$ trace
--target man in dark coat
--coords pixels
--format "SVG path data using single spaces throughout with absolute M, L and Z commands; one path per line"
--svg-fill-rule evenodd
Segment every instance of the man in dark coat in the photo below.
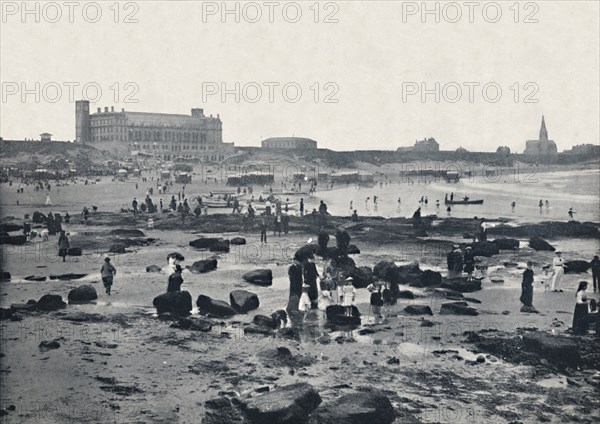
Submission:
M 344 226 L 341 226 L 336 232 L 336 242 L 339 249 L 344 253 L 346 253 L 348 249 L 350 241 L 350 236 Z
M 524 271 L 522 281 L 522 292 L 520 298 L 520 300 L 523 305 L 521 309 L 522 312 L 532 312 L 534 311 L 532 303 L 533 299 L 533 291 L 534 273 L 532 269 L 532 262 L 527 262 L 527 269 Z
M 298 310 L 299 300 L 302 292 L 303 278 L 303 273 L 302 266 L 301 262 L 294 258 L 292 265 L 288 269 L 288 273 L 290 284 L 288 305 L 286 309 L 289 312 L 296 311 Z
M 323 227 L 320 227 L 319 233 L 318 234 L 318 238 L 319 252 L 321 256 L 325 256 L 326 255 L 327 247 L 329 239 L 329 234 L 325 231 Z
M 309 285 L 309 289 L 308 294 L 311 301 L 312 308 L 317 308 L 318 295 L 317 278 L 319 275 L 314 260 L 314 256 L 310 256 L 305 262 L 303 268 L 304 284 Z

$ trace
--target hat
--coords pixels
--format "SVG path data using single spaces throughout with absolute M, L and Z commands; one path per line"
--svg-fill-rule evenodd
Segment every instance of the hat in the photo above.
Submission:
M 556 251 L 555 254 L 562 254 L 562 252 L 560 251 Z
M 458 249 L 459 247 L 459 245 L 458 244 L 454 244 L 452 247 L 455 249 Z
M 472 249 L 472 247 L 471 246 L 467 246 L 466 249 Z
M 105 262 L 110 262 L 110 258 L 108 257 L 106 257 L 105 260 Z

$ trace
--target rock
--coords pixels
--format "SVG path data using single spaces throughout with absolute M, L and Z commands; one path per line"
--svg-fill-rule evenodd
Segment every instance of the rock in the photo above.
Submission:
M 180 318 L 177 322 L 172 324 L 171 327 L 186 330 L 206 332 L 210 332 L 212 329 L 212 323 L 206 320 L 195 318 Z
M 167 255 L 167 261 L 169 261 L 169 259 L 173 258 L 178 261 L 185 261 L 185 258 L 181 253 L 177 252 L 172 252 Z
M 360 267 L 355 267 L 351 269 L 349 274 L 353 279 L 353 285 L 357 288 L 365 288 L 374 282 L 374 278 L 373 273 L 370 267 L 366 266 Z
M 508 268 L 514 268 L 518 267 L 518 263 L 514 262 L 504 262 L 504 266 Z
M 229 243 L 232 245 L 245 245 L 246 243 L 246 239 L 242 237 L 235 237 L 231 239 L 230 238 Z
M 257 295 L 248 291 L 244 290 L 235 290 L 230 293 L 230 302 L 232 307 L 239 313 L 246 313 L 259 307 L 259 299 Z
M 146 272 L 149 273 L 154 273 L 161 272 L 161 267 L 160 267 L 156 265 L 151 265 L 146 267 Z
M 145 237 L 145 235 L 143 231 L 136 229 L 115 229 L 110 232 L 111 235 L 115 235 L 129 237 Z
M 78 247 L 72 247 L 68 249 L 67 254 L 69 256 L 82 256 L 82 248 Z
M 17 311 L 10 316 L 10 320 L 15 322 L 22 321 L 23 319 L 21 315 Z
M 312 244 L 308 244 L 303 246 L 296 250 L 295 254 L 294 255 L 294 259 L 296 259 L 300 261 L 300 262 L 304 262 L 308 257 L 313 256 L 317 253 L 319 248 L 317 243 L 313 243 Z
M 472 292 L 476 291 L 481 290 L 482 284 L 480 280 L 476 280 L 468 281 L 465 279 L 453 279 L 451 280 L 446 280 L 442 282 L 441 288 L 443 288 L 463 293 L 468 292 Z
M 45 352 L 49 350 L 56 349 L 60 348 L 60 344 L 58 339 L 55 339 L 51 341 L 44 341 L 40 342 L 39 347 L 39 349 L 43 352 Z
M 360 317 L 360 313 L 356 307 L 357 306 L 352 306 L 352 316 L 345 316 L 346 308 L 337 304 L 335 305 L 331 305 L 326 308 L 327 323 L 331 325 L 338 326 L 353 326 L 360 325 L 361 321 Z
M 220 238 L 206 238 L 202 237 L 204 238 L 199 238 L 191 241 L 190 240 L 189 245 L 197 249 L 209 249 L 213 246 L 217 245 L 221 241 L 224 239 Z
M 404 312 L 407 314 L 412 315 L 433 315 L 433 313 L 429 305 L 409 305 L 404 308 Z
M 495 284 L 500 284 L 504 283 L 504 280 L 500 278 L 491 278 L 491 280 L 490 281 Z
M 0 231 L 7 232 L 14 232 L 23 230 L 23 226 L 18 224 L 10 223 L 2 223 L 4 224 L 0 224 Z
M 481 363 L 485 363 L 486 361 L 485 357 L 482 355 L 478 355 L 476 359 L 476 362 Z
M 26 303 L 25 304 L 21 303 L 14 303 L 10 305 L 10 309 L 12 313 L 14 313 L 18 311 L 33 312 L 36 310 L 36 304 L 32 304 Z
M 108 252 L 112 253 L 121 254 L 127 253 L 126 248 L 127 247 L 125 244 L 119 243 L 115 243 L 113 244 L 112 244 L 108 251 Z
M 83 285 L 73 289 L 69 292 L 68 297 L 69 303 L 83 303 L 93 301 L 97 299 L 98 297 L 96 290 L 93 286 L 89 285 Z
M 585 273 L 591 267 L 591 263 L 587 261 L 583 260 L 574 260 L 570 261 L 566 261 L 564 265 L 565 271 L 565 273 Z
M 398 283 L 399 277 L 399 272 L 398 268 L 393 261 L 386 260 L 382 260 L 377 263 L 373 269 L 373 275 L 379 279 L 387 282 L 394 283 Z
M 0 307 L 0 320 L 3 320 L 10 319 L 10 318 L 12 314 L 12 310 L 8 308 L 4 308 Z
M 6 244 L 9 245 L 24 245 L 27 241 L 27 237 L 24 235 L 18 235 L 16 236 L 0 236 L 0 245 Z
M 464 295 L 460 292 L 457 291 L 444 288 L 437 288 L 435 289 L 434 290 L 434 296 L 437 297 L 441 297 L 446 298 L 452 300 L 462 300 L 464 299 Z
M 36 282 L 46 281 L 47 278 L 44 276 L 36 276 L 33 275 L 23 278 L 27 281 L 38 281 Z
M 38 300 L 36 305 L 38 310 L 43 311 L 53 311 L 66 308 L 67 304 L 63 301 L 62 296 L 58 295 L 47 294 L 44 295 Z
M 488 241 L 482 242 L 476 242 L 468 245 L 472 247 L 474 257 L 475 256 L 479 256 L 490 257 L 495 255 L 500 252 L 498 245 L 492 242 Z
M 467 302 L 453 302 L 447 303 L 442 304 L 440 311 L 440 315 L 461 315 L 476 316 L 480 314 L 476 309 L 469 307 Z
M 209 247 L 209 251 L 214 252 L 222 252 L 226 253 L 230 251 L 230 247 L 229 240 L 221 239 L 216 243 L 214 244 Z
M 277 324 L 273 318 L 269 316 L 261 315 L 255 315 L 253 319 L 253 323 L 258 326 L 266 327 L 271 329 L 275 329 L 277 326 Z
M 94 313 L 88 313 L 79 311 L 81 312 L 76 312 L 66 313 L 65 315 L 61 315 L 59 319 L 75 322 L 102 322 L 107 320 L 107 318 L 100 314 Z
M 158 314 L 169 312 L 176 315 L 183 316 L 189 315 L 192 309 L 192 298 L 189 292 L 185 291 L 179 292 L 169 292 L 161 294 L 153 299 L 153 304 L 156 308 Z
M 348 394 L 319 406 L 315 412 L 310 417 L 310 424 L 362 424 L 366 423 L 375 424 L 390 424 L 394 422 L 396 418 L 396 413 L 389 399 L 381 393 L 375 392 L 367 393 L 354 393 Z
M 50 275 L 49 278 L 51 280 L 74 280 L 83 278 L 83 277 L 87 276 L 87 274 L 83 274 L 67 273 L 69 274 L 54 275 Z
M 577 343 L 574 339 L 564 336 L 553 335 L 543 332 L 531 332 L 523 334 L 523 342 L 526 350 L 535 353 L 541 358 L 548 360 L 549 362 L 562 368 L 567 367 L 576 369 L 581 360 Z
M 439 286 L 442 282 L 442 274 L 439 272 L 428 270 L 424 270 L 421 275 L 418 283 L 411 283 L 411 286 L 422 287 L 426 287 Z
M 518 250 L 519 248 L 519 240 L 510 238 L 499 238 L 501 239 L 496 239 L 492 241 L 500 250 Z
M 397 292 L 396 297 L 402 299 L 414 299 L 415 297 L 413 292 L 409 290 L 401 290 Z
M 391 356 L 386 359 L 386 364 L 391 365 L 398 365 L 400 364 L 400 360 L 396 357 L 395 356 Z
M 243 279 L 250 283 L 255 284 L 261 286 L 272 286 L 272 271 L 269 269 L 255 269 L 257 270 L 250 271 L 243 274 Z
M 247 424 L 247 421 L 244 417 L 239 405 L 235 404 L 229 399 L 225 397 L 220 397 L 208 400 L 204 404 L 205 413 L 204 418 L 200 420 L 204 424 Z
M 236 310 L 226 302 L 220 300 L 216 300 L 204 295 L 199 295 L 196 303 L 199 309 L 199 314 L 215 318 L 225 318 L 236 315 Z
M 310 413 L 314 411 L 322 401 L 320 396 L 312 386 L 306 383 L 296 383 L 289 385 L 280 387 L 263 395 L 254 397 L 245 402 L 244 409 L 246 415 L 252 423 L 287 424 L 298 424 L 306 421 Z
M 355 287 L 363 286 L 366 287 L 369 283 L 366 281 L 372 281 L 372 276 L 369 272 L 369 268 L 361 269 L 357 268 L 354 260 L 348 256 L 342 255 L 332 259 L 328 268 L 328 271 L 334 279 L 345 279 L 351 276 L 358 279 L 355 283 Z
M 186 267 L 193 273 L 206 273 L 213 270 L 217 269 L 218 262 L 216 258 L 209 258 L 211 259 L 200 260 L 195 262 L 190 266 Z
M 253 323 L 249 325 L 244 328 L 244 334 L 254 334 L 267 335 L 269 336 L 273 334 L 274 329 L 266 326 L 258 325 Z
M 11 280 L 11 275 L 9 272 L 5 271 L 0 271 L 0 281 L 3 282 L 7 282 Z
M 535 236 L 530 238 L 529 242 L 529 246 L 533 249 L 537 251 L 553 251 L 557 250 L 549 243 L 540 237 Z

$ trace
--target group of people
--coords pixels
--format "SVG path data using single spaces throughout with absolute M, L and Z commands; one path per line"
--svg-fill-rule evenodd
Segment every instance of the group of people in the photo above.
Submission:
M 474 277 L 473 276 L 475 269 L 475 263 L 473 250 L 471 246 L 466 246 L 464 253 L 463 253 L 458 244 L 454 244 L 451 251 L 447 255 L 447 260 L 448 278 L 451 279 L 462 278 L 464 271 L 467 275 L 467 281 L 472 281 Z

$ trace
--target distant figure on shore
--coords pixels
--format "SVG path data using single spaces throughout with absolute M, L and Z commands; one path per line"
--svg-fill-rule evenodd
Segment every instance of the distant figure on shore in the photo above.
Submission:
M 514 200 L 511 204 L 511 209 L 513 213 L 514 211 L 516 206 L 516 202 Z
M 359 218 L 357 212 L 357 210 L 354 210 L 352 215 L 351 217 L 351 221 L 354 222 L 358 222 Z
M 448 206 L 446 210 L 447 211 L 447 215 L 450 216 L 451 216 L 451 206 Z
M 181 291 L 181 286 L 183 282 L 182 273 L 182 269 L 181 267 L 178 263 L 175 267 L 175 271 L 169 276 L 167 292 L 177 292 Z
M 542 212 L 543 205 L 543 201 L 541 198 L 539 201 L 538 207 L 539 205 L 540 213 Z
M 453 201 L 454 197 L 454 193 L 452 192 L 450 196 L 450 201 Z
M 574 212 L 572 206 L 570 209 L 569 207 L 568 215 L 571 221 L 574 221 L 574 214 L 577 212 Z
M 396 211 L 399 213 L 401 209 L 401 198 L 399 197 L 397 201 L 397 206 Z
M 266 244 L 267 242 L 267 227 L 266 218 L 263 214 L 261 217 L 260 228 L 261 234 L 260 232 L 261 240 L 261 244 L 264 243 Z
M 117 272 L 116 268 L 110 263 L 110 258 L 105 258 L 105 262 L 101 268 L 101 275 L 102 279 L 106 292 L 106 294 L 110 296 L 113 282 L 113 278 Z
M 436 210 L 436 212 L 439 212 L 440 207 L 440 203 L 439 199 L 437 200 L 436 201 L 436 206 L 435 204 Z
M 138 203 L 136 198 L 134 197 L 133 201 L 132 202 L 132 206 L 134 215 L 137 215 L 138 213 Z
M 59 257 L 60 255 L 63 259 L 63 263 L 64 262 L 66 261 L 66 257 L 68 253 L 68 250 L 70 246 L 69 240 L 65 233 L 65 231 L 61 231 L 60 234 L 58 241 L 59 253 Z
M 304 214 L 304 201 L 302 197 L 300 200 L 299 208 L 300 214 L 302 217 Z
M 520 311 L 523 312 L 533 313 L 537 313 L 537 310 L 533 307 L 532 303 L 533 299 L 533 285 L 534 279 L 533 264 L 530 260 L 527 264 L 527 268 L 524 272 L 522 278 L 522 292 L 520 298 L 520 300 L 523 305 Z
M 353 200 L 351 200 L 349 204 L 349 209 L 352 210 L 353 210 Z
M 147 229 L 150 230 L 154 229 L 154 220 L 151 218 L 149 218 L 147 222 Z
M 593 284 L 593 291 L 595 292 L 600 291 L 600 259 L 598 255 L 595 255 L 591 262 L 590 261 L 592 274 Z
M 557 250 L 556 255 L 553 261 L 553 271 L 554 271 L 552 279 L 552 288 L 551 286 L 553 292 L 564 292 L 560 287 L 562 278 L 564 274 L 564 261 L 561 256 L 561 252 Z
M 368 205 L 370 198 L 371 197 L 366 197 L 365 200 L 365 207 L 368 211 Z
M 421 226 L 422 222 L 421 217 L 421 207 L 419 207 L 413 214 L 412 218 L 412 222 L 413 228 L 417 228 Z
M 545 206 L 547 212 L 550 208 L 550 204 L 548 200 L 545 201 Z
M 586 281 L 581 281 L 577 290 L 576 295 L 576 303 L 574 312 L 572 328 L 573 334 L 580 335 L 586 335 L 588 331 L 589 325 L 588 316 L 589 314 L 587 298 L 587 294 L 586 292 L 588 284 Z

